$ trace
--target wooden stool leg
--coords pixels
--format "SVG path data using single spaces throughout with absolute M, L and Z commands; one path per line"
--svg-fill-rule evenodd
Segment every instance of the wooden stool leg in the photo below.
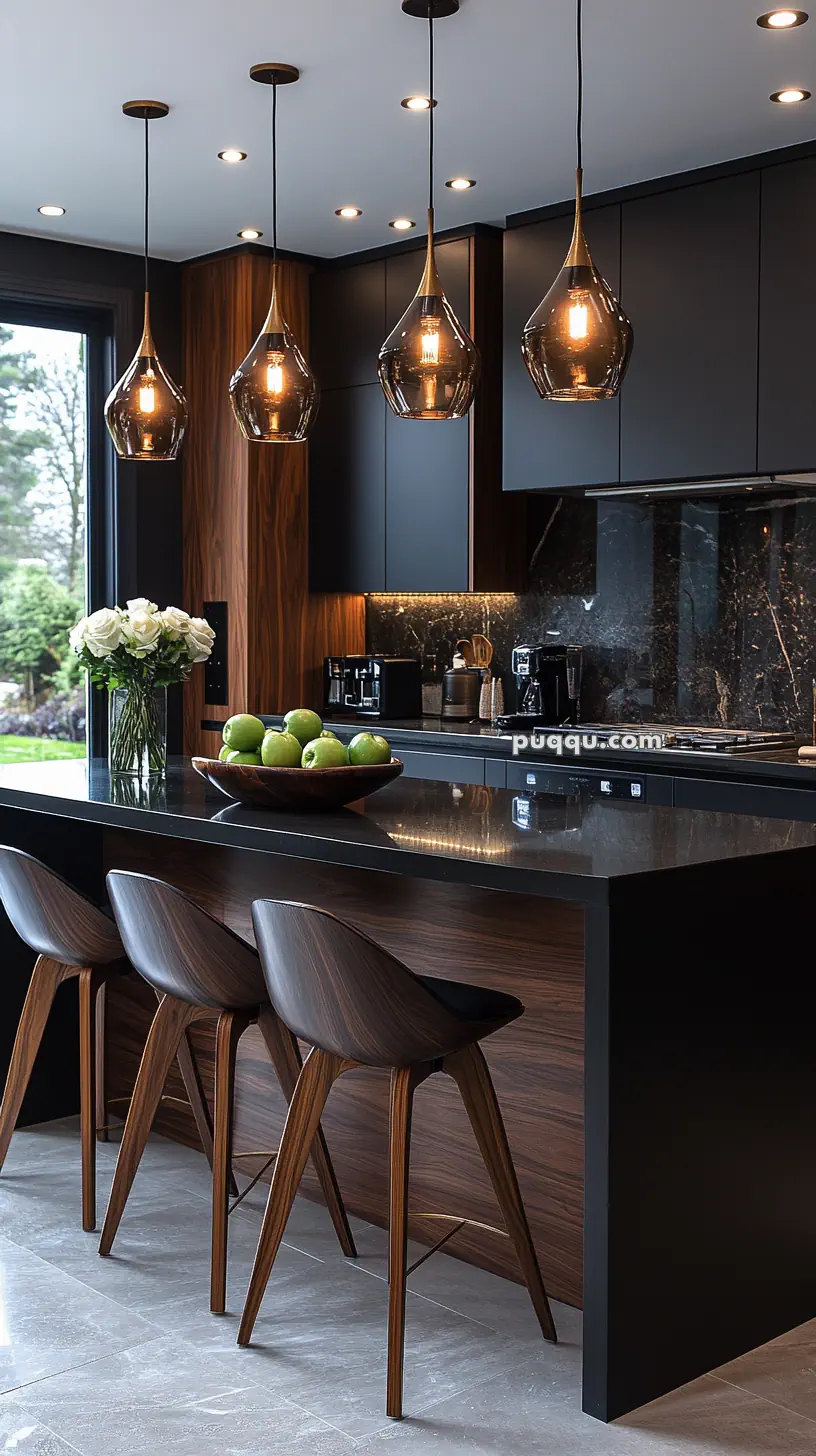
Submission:
M 96 1078 L 98 1054 L 96 1000 L 104 981 L 104 971 L 83 968 L 79 974 L 79 1052 L 80 1074 L 81 1170 L 82 1196 L 82 1227 L 85 1232 L 93 1231 L 96 1224 Z
M 287 1101 L 291 1101 L 302 1066 L 301 1056 L 297 1040 L 282 1023 L 272 1007 L 266 1007 L 259 1012 L 258 1023 L 279 1082 Z M 323 1131 L 319 1125 L 313 1145 L 312 1158 L 317 1176 L 343 1253 L 346 1257 L 357 1258 L 357 1252 L 333 1165 Z
M 109 1138 L 106 1099 L 105 1063 L 106 1033 L 106 987 L 103 980 L 97 991 L 95 1013 L 95 1124 L 97 1141 L 108 1142 Z
M 226 1292 L 227 1241 L 236 1055 L 239 1039 L 249 1022 L 249 1017 L 239 1012 L 224 1011 L 219 1017 L 216 1033 L 215 1066 L 215 1119 L 213 1139 L 212 1222 L 212 1241 L 210 1307 L 211 1312 L 221 1314 L 225 1312 Z
M 123 1133 L 112 1189 L 101 1236 L 99 1252 L 104 1256 L 110 1252 L 143 1151 L 160 1101 L 167 1076 L 183 1034 L 189 1024 L 200 1017 L 201 1010 L 168 996 L 164 996 L 158 1008 L 147 1038 Z
M 307 1057 L 292 1096 L 277 1159 L 238 1336 L 238 1345 L 249 1345 L 256 1319 L 319 1122 L 332 1085 L 339 1075 L 354 1064 L 316 1048 Z
M 443 1068 L 457 1083 L 508 1231 L 513 1241 L 521 1269 L 544 1337 L 555 1344 L 557 1335 L 526 1214 L 495 1089 L 483 1052 L 477 1044 L 444 1059 Z
M 77 974 L 75 967 L 70 967 L 44 956 L 39 956 L 33 970 L 12 1051 L 0 1113 L 0 1169 L 3 1166 L 55 994 L 62 981 Z
M 409 1174 L 412 1111 L 414 1092 L 430 1073 L 430 1069 L 423 1067 L 393 1068 L 391 1076 L 390 1149 L 389 1284 L 387 1395 L 386 1413 L 396 1420 L 402 1418 L 407 1262 Z

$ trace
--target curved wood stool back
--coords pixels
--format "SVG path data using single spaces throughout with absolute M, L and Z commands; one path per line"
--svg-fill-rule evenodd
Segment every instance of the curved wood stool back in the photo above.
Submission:
M 524 1013 L 517 998 L 479 987 L 416 975 L 374 941 L 328 912 L 304 905 L 268 900 L 253 903 L 253 924 L 270 999 L 285 1024 L 314 1045 L 295 1088 L 273 1179 L 239 1333 L 239 1344 L 248 1345 L 316 1129 L 334 1080 L 356 1066 L 391 1067 L 389 1297 L 387 1415 L 401 1419 L 406 1301 L 409 1161 L 412 1107 L 415 1089 L 433 1073 L 444 1072 L 456 1080 L 545 1339 L 555 1341 L 556 1333 L 518 1183 L 500 1109 L 480 1040 Z
M 115 870 L 108 874 L 107 883 L 114 913 L 129 960 L 162 997 L 147 1040 L 128 1116 L 100 1243 L 100 1254 L 110 1252 L 158 1105 L 169 1068 L 180 1040 L 194 1021 L 216 1014 L 212 1245 L 210 1307 L 215 1314 L 224 1312 L 226 1295 L 226 1264 L 236 1055 L 239 1039 L 250 1022 L 257 1022 L 284 1095 L 290 1101 L 303 1064 L 297 1042 L 270 1006 L 258 955 L 252 947 L 173 886 L 150 876 Z M 356 1257 L 355 1246 L 322 1130 L 317 1127 L 311 1156 L 344 1254 Z
M 0 1170 L 4 1162 L 56 992 L 62 981 L 77 978 L 79 993 L 81 1137 L 82 1153 L 82 1223 L 86 1232 L 95 1229 L 95 1135 L 105 1136 L 104 1055 L 104 986 L 111 977 L 129 971 L 122 942 L 114 920 L 61 876 L 30 855 L 11 846 L 0 846 L 0 898 L 11 922 L 20 937 L 37 955 L 13 1048 L 0 1114 Z M 212 1130 L 191 1051 L 186 1041 L 178 1056 L 186 1088 L 208 1157 L 212 1156 Z

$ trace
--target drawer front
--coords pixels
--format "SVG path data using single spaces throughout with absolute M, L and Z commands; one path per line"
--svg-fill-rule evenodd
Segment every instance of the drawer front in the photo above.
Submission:
M 485 761 L 483 757 L 446 753 L 427 752 L 415 750 L 404 750 L 397 744 L 394 748 L 394 755 L 402 760 L 405 766 L 404 771 L 406 777 L 472 785 L 483 785 L 485 781 Z
M 681 807 L 816 823 L 816 776 L 813 788 L 798 789 L 723 781 L 698 780 L 678 777 L 675 782 L 675 805 Z

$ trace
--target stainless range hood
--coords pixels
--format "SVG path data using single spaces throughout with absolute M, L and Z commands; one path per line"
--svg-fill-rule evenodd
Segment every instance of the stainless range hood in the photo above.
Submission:
M 632 497 L 647 498 L 677 495 L 697 496 L 703 494 L 726 495 L 777 490 L 781 487 L 799 489 L 803 491 L 816 490 L 816 472 L 793 474 L 779 474 L 712 480 L 705 480 L 596 487 L 586 489 L 583 493 L 587 498 L 613 498 Z

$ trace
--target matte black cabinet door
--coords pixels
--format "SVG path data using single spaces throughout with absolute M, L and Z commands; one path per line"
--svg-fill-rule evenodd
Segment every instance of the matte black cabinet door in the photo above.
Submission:
M 759 282 L 759 173 L 751 173 L 696 185 L 624 203 L 622 233 L 622 302 L 634 328 L 634 353 L 621 393 L 621 481 L 634 482 L 737 476 L 755 472 Z
M 571 215 L 507 230 L 504 243 L 505 290 L 504 295 L 504 460 L 503 485 L 505 490 L 559 490 L 570 486 L 599 485 L 618 482 L 620 400 L 586 403 L 542 401 L 520 354 L 523 328 L 561 270 L 569 245 L 573 224 Z M 585 220 L 588 242 L 597 266 L 615 292 L 619 290 L 620 256 L 620 207 L 616 205 L 587 211 Z
M 816 250 L 816 159 L 809 158 L 764 169 L 761 175 L 760 347 L 759 370 L 759 470 L 764 473 L 814 471 L 816 462 L 816 296 L 811 278 Z
M 314 591 L 382 591 L 385 587 L 385 417 L 387 405 L 378 383 L 325 392 L 309 444 L 309 494 L 310 588 Z
M 407 421 L 397 418 L 386 404 L 386 589 L 390 591 L 463 591 L 469 588 L 469 420 L 457 421 Z M 424 264 L 424 249 L 389 258 L 386 266 L 387 334 L 396 324 L 417 291 Z M 440 275 L 449 301 L 462 322 L 469 327 L 469 243 L 464 240 L 440 245 L 437 251 Z
M 385 281 L 385 262 L 381 260 L 312 275 L 310 290 L 311 365 L 323 390 L 377 382 L 377 359 L 386 332 Z
M 386 589 L 390 591 L 464 591 L 469 589 L 469 420 L 424 422 L 398 419 L 386 404 Z

